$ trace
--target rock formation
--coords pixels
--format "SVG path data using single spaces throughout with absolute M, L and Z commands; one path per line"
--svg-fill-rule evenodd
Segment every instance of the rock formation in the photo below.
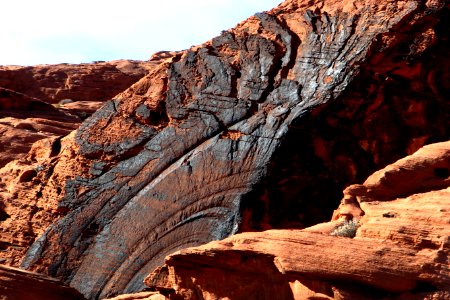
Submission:
M 28 152 L 35 141 L 49 137 L 60 137 L 66 135 L 78 127 L 80 123 L 100 107 L 104 101 L 110 99 L 130 86 L 150 71 L 159 60 L 165 59 L 171 53 L 167 53 L 161 57 L 157 56 L 151 61 L 145 62 L 121 60 L 116 61 L 74 65 L 67 64 L 51 65 L 40 65 L 32 67 L 6 66 L 0 66 L 0 130 L 1 134 L 0 155 L 0 168 L 8 162 L 21 157 Z M 40 102 L 52 104 L 60 110 L 51 107 Z
M 131 85 L 143 76 L 161 60 L 167 57 L 154 57 L 151 62 L 123 61 L 74 65 L 44 65 L 32 67 L 20 67 L 12 66 L 0 67 L 0 167 L 4 167 L 0 174 L 0 233 L 0 250 L 5 252 L 0 254 L 0 258 L 14 257 L 17 249 L 26 249 L 61 213 L 54 209 L 58 200 L 58 192 L 63 186 L 55 187 L 56 194 L 49 195 L 45 193 L 41 202 L 37 200 L 43 192 L 42 189 L 26 190 L 38 174 L 42 174 L 44 167 L 40 164 L 43 159 L 55 159 L 61 148 L 61 138 L 79 127 L 81 122 L 102 106 L 105 99 L 109 99 Z M 36 216 L 38 225 L 30 226 L 30 216 Z M 18 259 L 7 261 L 12 265 L 18 265 Z M 48 184 L 46 175 L 39 180 Z M 35 206 L 39 202 L 43 206 Z
M 450 141 L 426 146 L 411 156 L 400 160 L 373 174 L 361 185 L 353 185 L 344 190 L 344 198 L 332 221 L 301 230 L 288 229 L 238 234 L 221 241 L 212 242 L 203 246 L 182 250 L 166 258 L 166 264 L 158 269 L 146 279 L 146 284 L 159 290 L 172 299 L 204 299 L 321 299 L 450 299 L 450 293 L 450 172 Z M 343 232 L 336 234 L 343 222 L 350 220 L 357 222 L 354 238 Z
M 82 120 L 77 116 L 55 108 L 51 105 L 34 98 L 9 90 L 0 87 L 0 132 L 1 136 L 0 151 L 0 168 L 10 161 L 17 159 L 30 150 L 34 142 L 46 138 L 66 135 L 77 128 Z
M 109 100 L 117 94 L 121 92 L 143 77 L 153 66 L 153 62 L 147 62 L 123 60 L 103 62 L 96 62 L 88 64 L 77 64 L 39 65 L 30 67 L 12 66 L 0 66 L 0 87 L 6 88 L 36 98 L 40 99 L 46 102 L 55 104 L 64 99 L 70 99 L 74 101 L 104 101 Z
M 160 53 L 154 57 L 148 74 L 84 121 L 78 130 L 62 139 L 40 141 L 25 158 L 0 170 L 4 183 L 0 186 L 1 242 L 6 251 L 0 253 L 6 263 L 45 273 L 61 279 L 77 289 L 87 298 L 94 299 L 143 290 L 143 278 L 163 263 L 165 256 L 181 249 L 223 239 L 238 232 L 277 228 L 302 228 L 326 221 L 339 202 L 341 190 L 350 184 L 360 182 L 373 172 L 429 143 L 449 139 L 450 120 L 449 93 L 449 6 L 445 0 L 369 1 L 331 1 L 287 1 L 271 11 L 257 14 L 204 44 L 179 53 Z M 307 272 L 293 260 L 291 268 L 281 255 L 279 265 L 269 259 L 279 254 L 271 251 L 260 263 L 287 294 L 291 295 L 293 290 L 279 271 L 281 267 L 296 275 Z M 362 246 L 363 240 L 324 236 L 324 241 L 313 241 L 318 245 L 349 245 L 351 250 Z M 383 292 L 407 292 L 418 282 L 431 282 L 413 277 L 405 278 L 399 291 L 380 284 L 371 286 Z M 342 206 L 343 215 L 369 214 L 365 207 L 355 208 L 356 199 Z M 342 274 L 344 283 L 353 278 L 343 273 L 333 273 L 331 265 L 323 280 L 339 281 L 336 274 Z M 378 268 L 373 277 L 356 275 L 359 284 L 368 285 L 384 268 Z M 243 247 L 222 253 L 240 262 Z M 300 232 L 296 238 L 314 239 L 318 233 Z M 247 233 L 251 242 L 260 245 L 257 233 Z M 187 266 L 197 256 L 186 250 Z M 355 264 L 355 272 L 375 264 Z M 324 282 L 327 289 L 319 292 L 329 297 L 331 283 Z M 395 253 L 403 256 L 402 248 L 393 247 Z M 166 286 L 156 279 L 158 289 Z M 349 286 L 339 288 L 345 295 Z M 283 233 L 273 238 L 285 239 Z M 263 234 L 265 243 L 270 231 Z M 179 253 L 168 260 L 177 260 Z
M 112 298 L 107 299 L 109 300 L 164 300 L 169 299 L 166 297 L 158 292 L 139 292 L 141 293 L 127 294 L 119 295 L 119 296 Z
M 43 300 L 80 300 L 85 299 L 81 294 L 74 289 L 63 285 L 62 283 L 56 280 L 40 274 L 28 272 L 22 270 L 0 265 L 0 299 L 9 300 L 20 300 L 24 299 Z

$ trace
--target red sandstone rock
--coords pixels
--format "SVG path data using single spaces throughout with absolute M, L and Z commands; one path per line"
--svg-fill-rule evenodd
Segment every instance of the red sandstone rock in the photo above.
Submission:
M 75 65 L 62 64 L 58 65 L 44 65 L 32 67 L 0 66 L 0 160 L 0 168 L 13 159 L 18 159 L 28 152 L 34 142 L 43 138 L 67 135 L 71 131 L 77 128 L 81 122 L 102 106 L 101 101 L 110 99 L 127 88 L 151 70 L 155 64 L 171 55 L 169 52 L 160 57 L 155 57 L 152 62 L 142 62 L 121 60 L 117 61 Z M 44 104 L 41 100 L 48 103 L 62 102 L 55 105 L 59 110 L 49 105 Z
M 32 145 L 37 141 L 46 138 L 63 136 L 76 129 L 81 122 L 80 118 L 73 114 L 65 112 L 39 100 L 7 89 L 0 88 L 0 167 L 2 167 L 11 160 L 19 159 L 30 150 Z
M 71 102 L 64 104 L 61 105 L 60 108 L 71 113 L 76 115 L 83 119 L 84 119 L 91 115 L 101 107 L 104 103 L 99 101 L 77 101 L 75 102 Z
M 102 62 L 96 62 L 88 64 L 81 64 L 75 65 L 69 64 L 47 65 L 41 65 L 30 67 L 8 66 L 0 66 L 0 87 L 10 89 L 42 100 L 49 103 L 57 103 L 61 100 L 66 99 L 70 99 L 76 101 L 104 101 L 112 99 L 115 95 L 126 89 L 145 75 L 152 67 L 154 63 L 150 62 L 119 60 L 118 61 Z
M 112 298 L 107 299 L 109 300 L 165 300 L 169 298 L 167 298 L 161 294 L 157 292 L 143 292 L 139 293 L 122 295 Z
M 85 298 L 75 290 L 62 284 L 62 283 L 55 279 L 35 273 L 29 272 L 14 268 L 2 265 L 0 265 L 0 299 L 11 300 L 73 300 L 81 300 Z
M 22 266 L 61 278 L 92 299 L 141 290 L 143 278 L 164 260 L 166 255 L 180 249 L 224 238 L 238 231 L 293 227 L 301 228 L 329 218 L 342 189 L 351 183 L 360 182 L 372 172 L 430 142 L 449 138 L 448 71 L 448 6 L 442 1 L 421 2 L 410 0 L 385 2 L 288 1 L 270 12 L 258 14 L 208 42 L 181 53 L 159 55 L 147 75 L 87 119 L 77 132 L 56 143 L 54 155 L 44 147 L 38 147 L 23 160 L 11 163 L 0 172 L 6 180 L 0 191 L 6 217 L 0 227 L 5 237 L 7 264 L 16 265 L 22 259 Z M 343 217 L 364 215 L 351 198 L 340 210 Z M 294 284 L 295 289 L 309 293 L 304 282 Z M 358 293 L 341 286 L 335 294 Z M 330 295 L 326 285 L 321 294 Z M 340 222 L 338 213 L 333 228 Z M 308 236 L 318 236 L 312 233 L 301 233 Z
M 184 299 L 378 299 L 450 299 L 450 267 L 449 263 L 450 245 L 450 141 L 424 147 L 413 155 L 392 164 L 370 176 L 363 185 L 349 187 L 344 193 L 358 199 L 355 203 L 365 213 L 362 218 L 359 213 L 351 217 L 344 206 L 344 214 L 339 210 L 335 215 L 347 218 L 354 218 L 359 220 L 356 235 L 353 239 L 330 235 L 331 231 L 323 231 L 323 226 L 308 228 L 304 230 L 273 230 L 256 233 L 242 233 L 222 241 L 212 242 L 203 246 L 182 250 L 167 257 L 165 266 L 159 268 L 146 279 L 146 285 L 166 291 L 172 290 L 172 298 L 178 296 Z M 336 230 L 339 223 L 331 222 L 330 227 Z M 342 205 L 348 204 L 349 197 L 344 197 Z

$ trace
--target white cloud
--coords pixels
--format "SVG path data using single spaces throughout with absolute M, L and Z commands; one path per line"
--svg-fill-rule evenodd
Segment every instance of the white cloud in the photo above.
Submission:
M 28 65 L 32 64 L 68 62 L 75 63 L 123 58 L 136 59 L 148 59 L 152 53 L 161 50 L 180 50 L 205 41 L 219 34 L 221 30 L 232 27 L 242 20 L 257 12 L 269 9 L 277 5 L 282 0 L 168 0 L 164 1 L 144 0 L 130 0 L 126 1 L 110 0 L 87 0 L 69 1 L 43 0 L 39 1 L 16 0 L 0 2 L 0 10 L 2 14 L 0 21 L 0 39 L 2 43 L 0 50 L 0 64 L 13 64 Z

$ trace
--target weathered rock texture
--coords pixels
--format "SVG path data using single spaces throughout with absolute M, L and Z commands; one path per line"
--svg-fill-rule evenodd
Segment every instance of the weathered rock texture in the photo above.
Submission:
M 445 1 L 404 1 L 287 1 L 271 12 L 257 14 L 230 30 L 202 45 L 179 53 L 160 54 L 149 74 L 88 118 L 76 133 L 62 140 L 57 155 L 31 155 L 23 161 L 18 174 L 28 166 L 34 169 L 32 180 L 20 181 L 9 172 L 9 190 L 3 194 L 5 220 L 0 228 L 12 238 L 7 247 L 11 249 L 19 229 L 29 226 L 33 238 L 45 230 L 45 224 L 53 223 L 30 247 L 22 262 L 23 267 L 43 272 L 62 279 L 91 299 L 142 290 L 142 280 L 156 267 L 161 265 L 165 256 L 177 250 L 224 238 L 239 231 L 271 228 L 304 227 L 327 219 L 340 198 L 339 193 L 349 183 L 361 181 L 372 172 L 428 143 L 449 138 L 449 90 L 448 33 L 449 7 Z M 23 257 L 26 247 L 8 251 L 7 263 L 14 264 Z M 14 212 L 20 204 L 21 217 L 7 218 Z M 33 198 L 33 205 L 23 204 Z
M 159 62 L 172 54 L 167 52 L 165 56 L 156 56 L 151 62 L 129 61 L 125 60 L 74 65 L 65 64 L 55 65 L 40 65 L 32 67 L 0 66 L 0 167 L 4 166 L 9 161 L 20 158 L 30 150 L 33 143 L 38 140 L 50 137 L 61 137 L 78 128 L 79 124 L 101 106 L 104 101 L 110 99 L 130 86 L 144 76 Z M 55 104 L 56 109 L 41 102 Z
M 145 280 L 147 285 L 158 288 L 171 299 L 450 299 L 450 141 L 424 147 L 412 156 L 402 159 L 369 177 L 362 185 L 353 185 L 346 189 L 339 209 L 335 212 L 334 221 L 302 230 L 271 230 L 263 232 L 238 234 L 230 238 L 194 248 L 182 250 L 167 257 L 165 266 L 159 268 Z M 342 220 L 358 220 L 359 225 L 354 239 L 330 235 L 338 227 Z
M 0 259 L 6 259 L 6 263 L 18 266 L 20 257 L 16 253 L 23 253 L 34 240 L 56 219 L 62 215 L 56 207 L 60 192 L 64 187 L 61 183 L 73 173 L 67 166 L 57 169 L 58 184 L 53 185 L 53 178 L 48 180 L 53 168 L 44 168 L 43 161 L 53 161 L 61 151 L 61 138 L 79 127 L 81 122 L 102 106 L 104 102 L 92 100 L 105 100 L 124 90 L 143 76 L 153 67 L 167 57 L 155 57 L 151 62 L 117 61 L 105 63 L 24 67 L 0 67 L 0 167 L 4 167 L 0 172 L 0 252 Z M 2 87 L 6 86 L 42 98 L 39 99 Z M 51 185 L 50 189 L 38 185 Z M 66 99 L 56 104 L 50 105 L 62 99 Z
M 57 103 L 61 100 L 66 99 L 70 99 L 76 101 L 104 101 L 109 100 L 117 94 L 121 92 L 143 77 L 152 68 L 153 62 L 119 60 L 118 61 L 102 62 L 96 62 L 88 64 L 77 64 L 39 65 L 30 67 L 10 66 L 0 66 L 0 87 L 6 88 L 12 90 L 37 98 L 49 103 Z
M 17 159 L 27 153 L 36 141 L 47 138 L 63 136 L 78 128 L 82 120 L 78 116 L 56 108 L 51 105 L 34 98 L 6 89 L 0 88 L 0 167 L 13 160 Z
M 27 299 L 38 300 L 80 300 L 85 299 L 81 294 L 74 289 L 66 286 L 57 280 L 40 274 L 28 272 L 22 270 L 0 265 L 0 299 L 5 300 L 23 300 Z
M 139 292 L 141 293 L 127 294 L 122 295 L 112 298 L 108 298 L 108 300 L 164 300 L 169 299 L 166 297 L 158 292 Z

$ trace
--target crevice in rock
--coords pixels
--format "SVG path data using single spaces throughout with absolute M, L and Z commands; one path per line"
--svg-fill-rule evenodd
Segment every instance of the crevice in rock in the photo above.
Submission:
M 10 244 L 6 242 L 0 242 L 0 251 L 7 251 L 10 246 Z
M 0 205 L 0 222 L 4 221 L 11 217 L 4 209 L 4 207 L 3 209 Z
M 58 138 L 52 143 L 51 148 L 51 152 L 50 157 L 53 157 L 59 154 L 61 150 L 61 138 Z
M 30 182 L 31 180 L 37 176 L 37 171 L 33 169 L 30 169 L 26 170 L 21 174 L 19 178 L 19 182 Z
M 287 76 L 290 70 L 295 66 L 298 50 L 301 44 L 301 41 L 297 34 L 296 34 L 290 29 L 285 21 L 278 18 L 277 19 L 283 29 L 290 35 L 291 39 L 291 44 L 286 46 L 290 46 L 290 53 L 289 62 L 281 69 L 279 74 L 281 79 L 282 78 L 287 78 Z
M 435 176 L 443 179 L 447 179 L 450 175 L 450 170 L 447 168 L 435 168 L 434 171 Z
M 430 282 L 423 281 L 419 281 L 418 280 L 417 285 L 411 292 L 411 293 L 416 294 L 427 293 L 431 293 L 439 291 L 440 289 Z

